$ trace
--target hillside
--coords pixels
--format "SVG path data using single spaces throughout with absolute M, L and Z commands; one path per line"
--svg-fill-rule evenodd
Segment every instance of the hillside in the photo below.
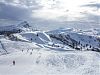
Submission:
M 99 29 L 97 33 L 97 31 L 95 28 L 95 31 L 88 31 L 90 30 L 86 31 L 78 30 L 67 28 L 69 29 L 59 29 L 47 32 L 48 36 L 49 34 L 51 38 L 61 41 L 62 43 L 70 46 L 79 50 L 91 50 L 100 51 L 99 49 L 100 47 L 100 40 L 99 42 L 100 38 L 98 32 L 99 34 Z M 94 32 L 94 36 L 93 34 Z
M 65 49 L 54 47 L 48 47 L 48 48 L 41 44 L 37 44 L 33 42 L 34 43 L 26 42 L 16 41 L 12 41 L 5 39 L 1 39 L 1 41 L 5 49 L 6 51 L 7 49 L 7 55 L 5 51 L 4 50 L 4 54 L 0 56 L 0 75 L 31 75 L 35 74 L 36 75 L 42 75 L 40 74 L 47 75 L 67 75 L 65 74 L 72 75 L 99 75 L 100 73 L 99 68 L 100 64 L 100 53 L 96 52 L 88 51 L 77 51 L 69 49 Z M 13 66 L 12 61 L 15 60 L 16 62 L 15 66 Z M 1 48 L 3 52 L 3 48 Z
M 31 27 L 27 22 L 28 21 L 25 21 L 17 25 L 12 25 L 4 26 L 0 26 L 0 35 L 7 34 L 15 33 L 19 33 L 23 31 L 31 31 L 32 30 Z
M 99 38 L 99 34 L 92 35 L 93 31 L 83 31 L 67 28 L 69 29 L 59 29 L 51 31 L 46 32 L 44 31 L 35 31 L 28 25 L 25 24 L 27 23 L 22 23 L 18 25 L 17 24 L 18 29 L 23 30 L 20 32 L 13 32 L 13 26 L 9 26 L 11 27 L 11 29 L 8 27 L 3 27 L 10 30 L 5 30 L 6 33 L 3 33 L 3 30 L 0 31 L 2 34 L 3 35 L 0 35 L 0 75 L 100 75 L 100 70 L 99 72 L 100 66 L 100 60 L 99 45 L 100 43 Z M 17 30 L 16 25 L 14 27 L 16 31 Z M 97 32 L 99 33 L 99 29 L 98 31 L 96 29 L 96 33 Z M 15 65 L 14 66 L 13 61 L 15 61 Z M 8 33 L 6 32 L 10 32 L 11 33 Z

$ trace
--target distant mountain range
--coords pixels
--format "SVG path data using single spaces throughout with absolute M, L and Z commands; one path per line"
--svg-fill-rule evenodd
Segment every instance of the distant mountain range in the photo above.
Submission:
M 35 43 L 44 45 L 44 47 L 49 46 L 55 47 L 59 47 L 63 48 L 63 46 L 66 46 L 72 49 L 78 50 L 82 50 L 83 52 L 83 50 L 98 51 L 99 53 L 100 49 L 100 39 L 99 34 L 100 36 L 100 30 L 98 29 L 93 29 L 85 31 L 75 29 L 69 28 L 61 28 L 59 29 L 46 32 L 44 31 L 36 31 L 32 29 L 32 28 L 27 21 L 25 21 L 17 25 L 3 26 L 0 27 L 0 35 L 2 35 L 3 37 L 3 34 L 5 39 L 5 37 L 12 41 L 17 41 Z

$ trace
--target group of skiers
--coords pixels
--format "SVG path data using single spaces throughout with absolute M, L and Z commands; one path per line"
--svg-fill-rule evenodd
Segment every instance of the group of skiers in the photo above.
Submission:
M 13 67 L 14 66 L 16 65 L 16 61 L 14 59 L 12 62 Z M 29 49 L 27 49 L 27 52 L 29 52 Z M 32 55 L 32 52 L 30 52 L 30 55 Z M 22 53 L 24 51 L 22 48 Z M 33 49 L 32 50 L 33 52 Z

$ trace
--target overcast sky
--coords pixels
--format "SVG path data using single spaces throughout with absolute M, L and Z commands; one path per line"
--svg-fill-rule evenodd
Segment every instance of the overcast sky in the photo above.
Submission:
M 0 23 L 1 25 L 6 24 L 8 24 L 13 22 L 13 23 L 15 22 L 20 23 L 20 22 L 25 20 L 29 22 L 32 25 L 40 29 L 53 29 L 61 27 L 65 27 L 78 28 L 82 29 L 82 28 L 99 27 L 100 23 L 99 21 L 100 19 L 100 0 L 0 0 Z

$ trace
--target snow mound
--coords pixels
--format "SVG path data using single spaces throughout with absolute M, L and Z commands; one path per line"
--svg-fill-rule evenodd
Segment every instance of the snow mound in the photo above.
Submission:
M 49 36 L 44 32 L 36 31 L 32 32 L 28 32 L 22 33 L 13 34 L 13 37 L 17 37 L 15 38 L 26 41 L 33 42 L 40 44 L 44 44 L 50 42 L 51 40 Z

